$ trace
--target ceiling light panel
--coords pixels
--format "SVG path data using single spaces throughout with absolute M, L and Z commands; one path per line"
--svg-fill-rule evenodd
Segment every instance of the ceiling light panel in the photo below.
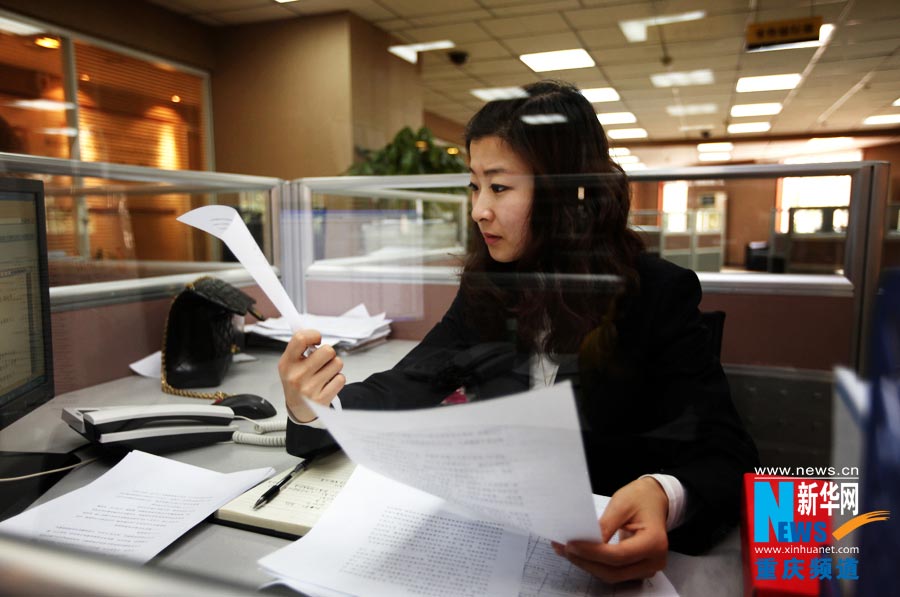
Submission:
M 610 129 L 606 131 L 608 137 L 614 139 L 624 139 L 645 138 L 649 135 L 646 130 L 642 128 L 628 128 L 624 129 Z
M 706 13 L 702 10 L 665 15 L 642 19 L 624 20 L 619 22 L 619 27 L 623 34 L 629 42 L 634 43 L 647 41 L 647 29 L 651 26 L 657 26 L 675 23 L 692 21 L 705 18 Z
M 621 165 L 628 164 L 634 164 L 640 162 L 640 157 L 633 155 L 626 155 L 622 156 L 617 156 L 612 158 L 615 162 Z
M 771 129 L 771 124 L 767 122 L 751 122 L 747 123 L 737 123 L 728 125 L 727 130 L 730 133 L 735 133 L 737 134 L 744 133 L 765 132 Z
M 676 72 L 660 73 L 650 75 L 651 83 L 656 87 L 664 88 L 669 87 L 680 87 L 694 85 L 706 85 L 714 83 L 714 79 L 713 72 L 709 69 L 698 69 L 700 70 Z
M 604 88 L 593 88 L 581 90 L 582 95 L 592 103 L 597 103 L 617 101 L 621 98 L 614 88 L 608 87 Z
M 749 92 L 793 89 L 798 85 L 802 78 L 799 73 L 792 73 L 788 74 L 784 74 L 761 76 L 742 77 L 738 79 L 736 87 L 736 92 Z
M 671 116 L 680 117 L 698 115 L 713 114 L 717 112 L 718 108 L 717 104 L 713 103 L 702 103 L 700 104 L 686 104 L 670 106 L 666 106 L 666 112 Z
M 618 157 L 631 155 L 630 149 L 625 147 L 618 147 L 614 148 L 610 148 L 609 155 L 613 157 Z
M 36 35 L 42 33 L 42 29 L 20 21 L 0 16 L 0 31 L 1 31 L 15 35 L 25 36 Z
M 874 125 L 895 124 L 900 123 L 900 114 L 887 114 L 885 115 L 875 115 L 867 117 L 863 122 L 864 125 Z
M 582 49 L 564 50 L 520 55 L 519 59 L 535 72 L 542 72 L 564 70 L 593 67 L 595 63 L 588 53 Z
M 780 113 L 782 109 L 782 104 L 778 103 L 758 103 L 754 104 L 742 104 L 732 106 L 730 113 L 731 117 L 744 117 L 751 116 L 774 115 Z
M 893 106 L 900 106 L 900 98 L 899 98 L 893 102 L 892 105 Z
M 730 152 L 735 148 L 732 142 L 712 142 L 710 143 L 701 143 L 697 145 L 697 150 L 700 152 Z
M 637 120 L 634 114 L 630 112 L 616 112 L 612 113 L 600 113 L 596 115 L 600 123 L 604 125 L 621 124 L 628 124 L 635 123 Z
M 498 100 L 504 100 L 522 98 L 528 97 L 528 93 L 521 87 L 497 87 L 493 88 L 470 89 L 470 93 L 479 99 L 486 102 Z
M 455 47 L 454 41 L 446 40 L 427 42 L 403 45 L 396 45 L 388 47 L 389 52 L 412 64 L 416 64 L 418 60 L 418 53 L 428 51 L 443 49 L 447 49 Z

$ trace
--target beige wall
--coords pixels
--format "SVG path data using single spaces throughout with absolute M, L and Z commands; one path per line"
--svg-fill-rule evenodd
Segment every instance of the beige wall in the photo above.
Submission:
M 465 143 L 465 126 L 431 112 L 425 111 L 423 116 L 424 126 L 429 128 L 435 137 L 451 143 L 457 144 L 462 148 Z
M 212 28 L 147 2 L 126 0 L 0 0 L 0 7 L 27 16 L 68 29 L 203 69 L 212 69 L 215 65 Z
M 328 176 L 337 174 L 347 168 L 352 159 L 352 124 L 351 120 L 350 25 L 346 13 L 225 28 L 217 32 L 216 46 L 217 67 L 212 74 L 212 92 L 217 171 L 278 177 L 288 179 L 304 176 Z
M 350 48 L 353 143 L 356 148 L 379 149 L 391 141 L 396 133 L 407 125 L 415 130 L 422 126 L 423 112 L 423 99 L 418 66 L 409 63 L 389 53 L 386 48 L 398 42 L 395 38 L 352 14 L 347 14 L 350 30 Z

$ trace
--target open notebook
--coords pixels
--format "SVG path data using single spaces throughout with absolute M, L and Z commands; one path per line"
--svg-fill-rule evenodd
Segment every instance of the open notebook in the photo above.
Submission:
M 264 492 L 292 470 L 283 471 L 239 496 L 216 511 L 214 520 L 222 524 L 287 538 L 296 538 L 306 534 L 333 500 L 352 473 L 356 466 L 340 451 L 319 459 L 290 483 L 270 502 L 258 510 L 253 509 L 254 503 Z

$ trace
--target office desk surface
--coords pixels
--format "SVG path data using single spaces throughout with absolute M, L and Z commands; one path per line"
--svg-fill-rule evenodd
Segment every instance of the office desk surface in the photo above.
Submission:
M 85 444 L 85 440 L 61 421 L 60 414 L 64 407 L 181 403 L 191 403 L 196 400 L 161 393 L 159 380 L 132 376 L 59 396 L 6 428 L 0 435 L 0 450 L 67 452 Z M 287 544 L 287 540 L 206 522 L 198 526 L 170 546 L 148 564 L 207 575 L 256 589 L 271 578 L 255 564 L 262 557 Z M 668 566 L 665 572 L 681 595 L 741 595 L 740 539 L 736 530 L 723 542 L 703 557 L 692 557 L 670 552 Z M 170 458 L 224 473 L 267 466 L 280 470 L 287 468 L 297 461 L 282 449 L 224 443 L 165 455 Z M 230 393 L 252 393 L 260 395 L 272 402 L 280 416 L 286 416 L 276 365 L 279 355 L 271 352 L 257 352 L 258 361 L 233 365 L 220 389 Z M 344 372 L 350 382 L 363 380 L 369 374 L 391 367 L 416 344 L 408 341 L 392 341 L 366 352 L 345 356 Z M 35 503 L 42 503 L 89 483 L 109 469 L 109 463 L 98 461 L 70 473 Z M 242 428 L 251 426 L 246 422 L 240 422 Z

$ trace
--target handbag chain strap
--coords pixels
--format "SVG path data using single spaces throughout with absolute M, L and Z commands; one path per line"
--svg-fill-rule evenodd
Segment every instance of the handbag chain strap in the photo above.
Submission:
M 164 330 L 161 354 L 161 389 L 165 393 L 183 397 L 203 399 L 212 399 L 217 401 L 231 396 L 223 391 L 209 392 L 200 392 L 175 388 L 168 383 L 166 372 L 166 351 L 169 316 L 171 312 L 171 304 L 167 315 Z M 234 352 L 236 347 L 232 345 L 232 352 Z M 175 299 L 171 302 L 174 303 Z

